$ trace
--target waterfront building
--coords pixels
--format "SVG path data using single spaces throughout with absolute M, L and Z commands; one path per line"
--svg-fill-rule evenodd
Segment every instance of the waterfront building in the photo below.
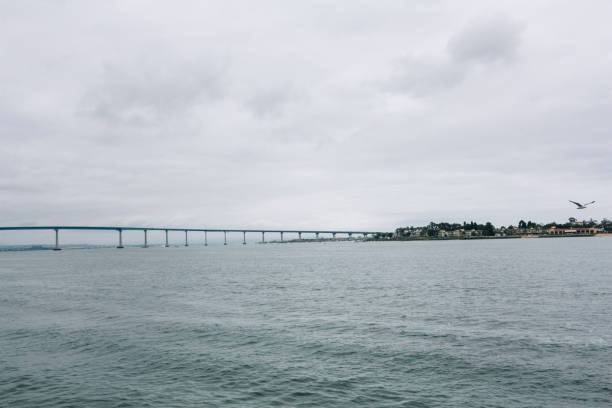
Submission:
M 598 228 L 594 227 L 577 227 L 579 226 L 568 228 L 557 228 L 556 226 L 552 226 L 548 231 L 548 235 L 594 235 L 598 233 Z

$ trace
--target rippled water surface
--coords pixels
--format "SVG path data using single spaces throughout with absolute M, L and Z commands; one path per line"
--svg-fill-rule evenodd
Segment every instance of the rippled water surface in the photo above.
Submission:
M 218 247 L 102 249 L 0 253 L 0 407 L 201 407 L 205 406 L 394 407 L 478 406 L 495 407 L 608 407 L 612 405 L 612 237 L 483 241 L 276 244 Z

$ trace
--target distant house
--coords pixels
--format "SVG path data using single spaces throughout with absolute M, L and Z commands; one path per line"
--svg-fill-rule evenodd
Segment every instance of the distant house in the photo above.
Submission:
M 596 227 L 583 227 L 561 228 L 557 228 L 556 226 L 552 226 L 548 231 L 548 235 L 593 235 L 597 234 L 598 230 Z

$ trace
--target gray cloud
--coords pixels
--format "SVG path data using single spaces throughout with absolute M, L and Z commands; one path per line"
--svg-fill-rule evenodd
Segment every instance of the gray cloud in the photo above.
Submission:
M 521 24 L 505 15 L 500 14 L 487 18 L 483 18 L 470 22 L 463 30 L 452 36 L 448 43 L 447 48 L 452 57 L 458 61 L 463 61 L 494 62 L 500 60 L 507 60 L 512 59 L 515 55 L 520 42 L 520 34 L 523 28 Z
M 403 59 L 396 64 L 395 71 L 385 87 L 388 90 L 396 92 L 407 92 L 419 97 L 427 96 L 427 95 L 448 89 L 463 81 L 467 73 L 466 67 L 446 60 L 427 60 L 413 57 Z
M 113 64 L 106 65 L 90 89 L 86 90 L 79 108 L 79 113 L 104 121 L 126 123 L 136 125 L 154 124 L 162 118 L 203 103 L 209 103 L 221 98 L 225 93 L 223 71 L 217 64 L 207 61 L 180 61 L 170 57 L 165 59 L 155 58 L 144 61 L 140 59 L 133 59 L 121 65 Z
M 258 116 L 263 118 L 281 115 L 286 105 L 296 98 L 296 96 L 291 87 L 287 85 L 287 86 L 261 90 L 248 99 L 245 104 L 247 108 L 251 110 Z
M 612 97 L 610 50 L 612 31 L 606 18 L 612 8 L 606 1 L 590 8 L 550 1 L 535 6 L 530 2 L 429 2 L 415 6 L 391 0 L 372 8 L 368 3 L 340 2 L 329 12 L 326 2 L 308 2 L 308 6 L 276 1 L 254 4 L 232 0 L 222 5 L 187 1 L 178 5 L 112 1 L 103 4 L 68 1 L 29 7 L 1 2 L 0 64 L 0 225 L 28 223 L 303 227 L 390 229 L 400 224 L 467 218 L 501 224 L 527 217 L 545 221 L 577 215 L 565 200 L 597 200 L 588 217 L 612 216 L 611 169 L 609 164 Z
M 522 25 L 506 16 L 498 14 L 492 17 L 476 20 L 471 22 L 458 32 L 452 35 L 441 57 L 435 58 L 420 56 L 405 57 L 397 62 L 390 79 L 384 88 L 393 91 L 406 92 L 418 97 L 424 97 L 430 94 L 450 89 L 464 81 L 473 68 L 473 64 L 477 62 L 487 64 L 503 61 L 510 61 L 515 57 L 517 48 L 520 42 L 520 33 L 522 29 Z

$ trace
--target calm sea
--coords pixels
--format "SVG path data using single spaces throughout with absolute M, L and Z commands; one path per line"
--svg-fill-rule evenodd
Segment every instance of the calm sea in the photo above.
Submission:
M 571 238 L 480 241 L 275 244 L 143 249 L 138 248 L 15 252 L 0 253 L 0 407 L 358 407 L 610 407 L 612 403 L 612 238 Z

